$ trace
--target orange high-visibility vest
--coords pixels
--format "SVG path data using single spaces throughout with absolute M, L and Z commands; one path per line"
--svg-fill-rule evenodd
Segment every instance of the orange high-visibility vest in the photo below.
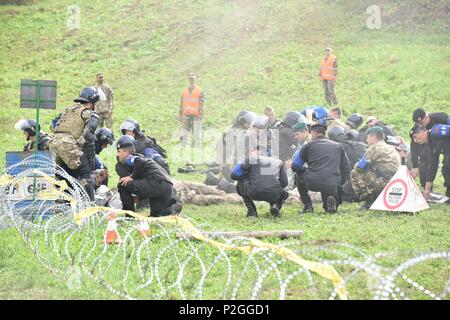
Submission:
M 336 60 L 336 56 L 332 55 L 330 55 L 327 60 L 325 58 L 321 60 L 320 69 L 320 80 L 335 80 L 336 78 L 334 74 L 334 64 Z
M 197 86 L 193 89 L 191 95 L 189 92 L 189 88 L 186 88 L 183 93 L 182 98 L 183 102 L 182 103 L 182 114 L 185 115 L 199 116 L 200 114 L 199 107 L 200 109 L 200 103 L 201 89 Z

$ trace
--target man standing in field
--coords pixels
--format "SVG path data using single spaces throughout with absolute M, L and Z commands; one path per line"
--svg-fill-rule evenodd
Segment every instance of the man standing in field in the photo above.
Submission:
M 204 107 L 204 95 L 200 87 L 195 85 L 195 74 L 191 72 L 188 76 L 189 82 L 189 86 L 182 92 L 179 110 L 179 120 L 183 125 L 182 146 L 186 146 L 190 130 L 193 132 L 194 139 L 193 146 L 197 148 L 200 144 L 200 136 L 201 132 Z
M 114 93 L 110 86 L 105 83 L 104 78 L 104 74 L 100 72 L 96 74 L 96 82 L 94 86 L 96 87 L 100 95 L 100 99 L 95 106 L 95 110 L 98 115 L 100 120 L 99 123 L 99 127 L 106 127 L 112 130 L 113 123 L 113 119 L 112 115 L 114 108 Z
M 324 89 L 326 99 L 329 105 L 337 105 L 337 99 L 335 93 L 335 86 L 338 73 L 338 66 L 336 56 L 332 54 L 332 48 L 326 48 L 325 53 L 325 57 L 321 60 L 319 72 L 319 77 L 322 82 Z

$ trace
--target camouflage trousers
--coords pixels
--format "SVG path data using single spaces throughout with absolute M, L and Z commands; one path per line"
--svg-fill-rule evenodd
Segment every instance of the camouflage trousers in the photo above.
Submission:
M 182 204 L 188 203 L 205 206 L 213 204 L 225 203 L 242 203 L 242 198 L 237 194 L 233 194 L 227 193 L 214 187 L 199 183 L 183 181 L 174 181 L 174 187 L 180 199 Z
M 113 119 L 112 112 L 101 112 L 103 113 L 98 113 L 99 119 L 98 128 L 103 127 L 105 127 L 111 130 L 113 130 Z
M 80 167 L 81 163 L 80 159 L 83 154 L 80 146 L 79 141 L 72 136 L 68 134 L 56 133 L 54 137 L 49 144 L 49 150 L 56 155 L 55 161 L 59 165 L 65 164 L 70 169 L 74 170 Z
M 391 178 L 384 178 L 380 177 L 371 171 L 361 172 L 355 170 L 351 170 L 351 181 L 354 191 L 358 197 L 360 201 L 365 201 L 368 199 L 379 195 L 387 184 Z
M 335 83 L 329 80 L 325 80 L 321 81 L 323 82 L 324 91 L 326 100 L 329 105 L 337 105 L 337 100 L 335 92 Z

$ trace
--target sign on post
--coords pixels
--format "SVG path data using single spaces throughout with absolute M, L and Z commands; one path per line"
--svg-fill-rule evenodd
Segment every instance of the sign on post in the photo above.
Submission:
M 20 108 L 25 108 L 56 109 L 57 82 L 53 80 L 36 80 L 22 79 L 20 83 Z

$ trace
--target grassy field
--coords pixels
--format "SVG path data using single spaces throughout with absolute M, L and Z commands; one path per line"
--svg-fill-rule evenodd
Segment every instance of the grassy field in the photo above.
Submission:
M 67 9 L 73 2 L 43 0 L 29 6 L 0 5 L 0 130 L 0 152 L 22 149 L 23 137 L 13 126 L 20 117 L 34 118 L 35 110 L 19 109 L 19 79 L 53 79 L 58 81 L 58 109 L 41 111 L 42 127 L 47 130 L 51 118 L 69 104 L 82 87 L 92 83 L 96 72 L 102 71 L 116 93 L 115 135 L 120 122 L 130 116 L 139 121 L 148 134 L 156 136 L 170 151 L 172 172 L 183 163 L 175 155 L 179 124 L 176 120 L 180 93 L 187 82 L 186 75 L 190 70 L 196 72 L 198 85 L 205 90 L 207 108 L 204 128 L 212 136 L 227 126 L 240 109 L 246 109 L 261 113 L 267 105 L 273 106 L 280 117 L 287 111 L 324 103 L 322 88 L 317 76 L 319 60 L 325 47 L 332 46 L 339 60 L 340 74 L 337 85 L 337 97 L 346 115 L 358 111 L 366 116 L 374 115 L 395 127 L 398 133 L 406 137 L 411 124 L 411 112 L 419 106 L 431 111 L 450 111 L 450 55 L 448 17 L 429 18 L 425 23 L 413 23 L 390 6 L 380 8 L 387 19 L 381 30 L 369 30 L 366 26 L 365 6 L 324 0 L 207 1 L 76 1 L 81 11 L 81 30 L 69 32 L 66 27 Z M 344 205 L 336 216 L 324 215 L 316 205 L 316 214 L 300 216 L 296 206 L 285 207 L 282 220 L 274 221 L 266 214 L 267 207 L 260 205 L 260 220 L 246 221 L 244 208 L 231 205 L 207 207 L 186 206 L 183 214 L 216 230 L 252 230 L 301 229 L 305 231 L 305 240 L 330 240 L 351 243 L 372 254 L 382 251 L 419 251 L 448 249 L 450 242 L 448 208 L 438 206 L 417 215 L 360 212 L 357 205 Z M 39 264 L 14 229 L 0 231 L 0 298 L 50 299 L 67 298 L 112 298 L 107 291 L 92 284 L 79 291 L 67 290 L 65 283 L 56 279 Z M 106 150 L 104 157 L 109 168 L 114 168 L 115 150 Z M 174 173 L 175 178 L 199 181 L 201 176 Z M 448 271 L 437 273 L 436 283 L 444 284 L 449 275 Z M 439 174 L 437 191 L 442 191 L 442 180 Z M 203 160 L 209 160 L 214 156 L 205 151 Z M 5 160 L 3 155 L 0 159 L 0 167 L 4 168 Z

